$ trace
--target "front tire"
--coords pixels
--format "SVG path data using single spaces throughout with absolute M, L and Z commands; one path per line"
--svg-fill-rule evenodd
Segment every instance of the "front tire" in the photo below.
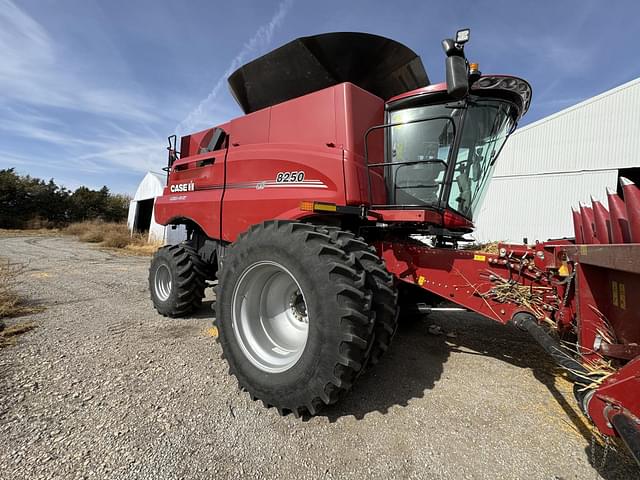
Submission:
M 296 415 L 315 414 L 324 406 L 336 402 L 340 396 L 350 389 L 352 383 L 364 366 L 372 334 L 371 293 L 365 285 L 365 273 L 352 256 L 333 243 L 329 235 L 319 232 L 311 225 L 291 222 L 269 221 L 252 227 L 228 249 L 219 276 L 217 320 L 219 339 L 231 373 L 236 376 L 241 387 L 249 391 L 252 398 L 262 400 L 266 406 L 274 406 L 282 414 L 292 412 Z
M 187 243 L 162 247 L 154 254 L 151 264 L 148 277 L 150 294 L 154 307 L 161 315 L 169 317 L 182 317 L 187 315 L 200 307 L 204 296 L 206 266 L 193 249 Z

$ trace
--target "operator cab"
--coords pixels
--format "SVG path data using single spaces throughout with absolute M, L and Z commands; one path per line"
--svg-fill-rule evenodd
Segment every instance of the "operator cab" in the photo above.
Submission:
M 389 206 L 448 208 L 471 220 L 482 199 L 499 153 L 507 137 L 515 127 L 519 115 L 516 106 L 507 101 L 473 95 L 463 103 L 424 105 L 389 110 L 387 114 L 390 127 L 387 133 L 387 157 L 389 162 L 385 174 Z
M 498 155 L 509 135 L 515 130 L 518 121 L 528 108 L 531 100 L 531 88 L 527 82 L 516 77 L 500 76 L 481 76 L 477 64 L 469 64 L 464 56 L 463 47 L 469 37 L 468 30 L 458 32 L 456 40 L 443 40 L 443 46 L 447 55 L 447 82 L 420 88 L 394 97 L 387 102 L 385 124 L 371 128 L 367 133 L 367 144 L 371 141 L 370 134 L 379 129 L 384 129 L 385 160 L 381 164 L 368 162 L 371 176 L 383 172 L 387 203 L 378 205 L 371 201 L 371 208 L 377 210 L 398 210 L 427 209 L 442 212 L 448 211 L 461 218 L 460 225 L 471 228 L 489 184 Z

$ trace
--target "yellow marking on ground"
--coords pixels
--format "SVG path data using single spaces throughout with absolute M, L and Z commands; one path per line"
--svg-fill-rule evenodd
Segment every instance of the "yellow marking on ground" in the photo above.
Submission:
M 217 338 L 219 334 L 218 331 L 217 327 L 213 326 L 207 329 L 206 328 L 205 334 L 210 337 L 215 338 Z
M 52 275 L 46 272 L 35 272 L 31 274 L 32 277 L 39 278 L 48 278 Z

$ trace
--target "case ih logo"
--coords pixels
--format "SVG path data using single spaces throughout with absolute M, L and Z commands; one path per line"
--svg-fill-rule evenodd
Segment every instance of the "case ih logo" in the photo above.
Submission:
M 170 191 L 174 193 L 177 192 L 184 192 L 193 191 L 195 190 L 195 186 L 194 182 L 188 182 L 190 183 L 175 184 L 170 186 Z

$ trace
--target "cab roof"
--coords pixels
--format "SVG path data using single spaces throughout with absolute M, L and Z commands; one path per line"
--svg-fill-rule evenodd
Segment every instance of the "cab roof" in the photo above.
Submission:
M 529 108 L 532 96 L 532 90 L 530 84 L 526 81 L 518 77 L 503 75 L 484 75 L 471 85 L 471 93 L 478 93 L 486 95 L 493 93 L 499 96 L 507 97 L 517 104 L 520 111 L 520 116 L 523 116 Z M 387 104 L 392 108 L 396 104 L 408 99 L 419 97 L 423 95 L 442 94 L 447 92 L 447 85 L 443 81 L 442 83 L 434 84 L 419 88 L 399 94 L 387 100 Z

